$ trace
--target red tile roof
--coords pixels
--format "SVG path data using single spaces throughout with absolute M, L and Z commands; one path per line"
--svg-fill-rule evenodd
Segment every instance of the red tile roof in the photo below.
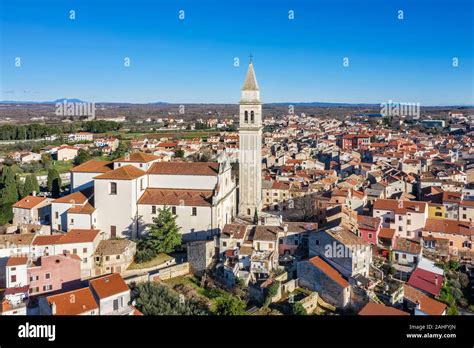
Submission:
M 38 245 L 40 246 L 45 245 L 51 245 L 56 244 L 57 241 L 63 237 L 63 235 L 61 234 L 58 234 L 54 235 L 37 235 L 34 239 L 32 243 L 34 245 Z
M 82 192 L 78 191 L 62 197 L 57 199 L 52 202 L 55 203 L 71 203 L 72 201 L 76 204 L 81 204 L 85 203 L 88 199 L 87 198 Z
M 12 256 L 8 258 L 8 260 L 6 266 L 10 267 L 13 266 L 23 265 L 27 264 L 28 260 L 28 258 L 23 256 Z
M 132 180 L 140 177 L 146 174 L 146 172 L 132 165 L 127 165 L 125 166 L 124 166 L 97 176 L 93 178 L 96 179 L 101 179 L 122 180 Z
M 81 243 L 92 242 L 97 236 L 101 231 L 97 229 L 71 229 L 68 233 L 64 234 L 61 238 L 56 241 L 56 244 L 62 244 Z
M 408 284 L 418 289 L 431 294 L 435 296 L 439 295 L 442 285 L 444 276 L 419 268 L 416 268 L 414 272 L 411 275 Z
M 55 315 L 79 315 L 83 313 L 88 312 L 92 310 L 98 310 L 98 307 L 90 288 L 84 288 L 75 290 L 47 297 L 47 300 L 50 305 L 53 303 L 56 305 L 56 311 Z
M 404 214 L 407 212 L 415 212 L 424 213 L 427 203 L 425 202 L 408 201 L 406 200 L 401 201 L 393 199 L 376 199 L 374 203 L 373 209 L 378 210 L 386 210 L 393 211 L 397 214 Z
M 378 217 L 373 217 L 361 215 L 357 215 L 358 228 L 363 229 L 375 231 L 380 225 L 381 219 Z
M 392 307 L 386 306 L 385 305 L 372 302 L 368 302 L 359 312 L 358 315 L 368 316 L 379 315 L 387 316 L 388 315 L 408 315 L 410 314 Z
M 31 209 L 35 207 L 46 200 L 46 197 L 32 196 L 30 195 L 20 200 L 11 206 L 14 208 L 29 209 Z
M 395 244 L 393 247 L 393 250 L 396 251 L 413 254 L 417 255 L 421 253 L 422 249 L 421 243 L 417 241 L 412 240 L 400 237 L 396 239 Z
M 468 222 L 455 220 L 446 219 L 442 219 L 428 218 L 425 224 L 424 230 L 427 231 L 442 233 L 469 236 L 474 235 L 474 225 Z
M 66 212 L 73 214 L 85 214 L 89 215 L 93 213 L 96 210 L 91 204 L 87 203 L 83 205 L 78 205 L 67 210 L 69 211 Z
M 349 284 L 347 280 L 343 278 L 341 274 L 335 269 L 323 260 L 318 256 L 317 256 L 315 257 L 314 257 L 309 260 L 313 265 L 319 269 L 336 283 L 345 288 L 349 286 Z
M 155 162 L 148 171 L 149 174 L 176 175 L 198 175 L 213 176 L 217 176 L 219 171 L 219 163 L 215 162 Z
M 78 172 L 99 173 L 104 173 L 112 170 L 112 162 L 109 161 L 91 160 L 70 169 L 71 172 Z
M 378 238 L 393 239 L 395 232 L 395 230 L 390 228 L 381 228 L 378 236 L 380 237 Z
M 188 206 L 211 206 L 212 204 L 213 190 L 201 190 L 179 189 L 169 189 L 147 188 L 138 201 L 138 204 L 160 205 L 175 206 L 181 205 Z
M 411 302 L 420 306 L 419 310 L 429 315 L 441 315 L 446 311 L 447 305 L 441 302 L 431 298 L 425 295 L 425 294 L 409 285 L 404 284 L 404 297 Z
M 100 299 L 104 299 L 108 297 L 122 293 L 130 290 L 126 283 L 118 273 L 115 273 L 107 275 L 94 279 L 89 282 L 90 286 L 94 291 Z
M 159 157 L 155 155 L 147 153 L 141 152 L 134 152 L 136 153 L 132 153 L 127 156 L 121 157 L 113 161 L 116 162 L 126 162 L 143 163 L 147 163 L 159 159 Z

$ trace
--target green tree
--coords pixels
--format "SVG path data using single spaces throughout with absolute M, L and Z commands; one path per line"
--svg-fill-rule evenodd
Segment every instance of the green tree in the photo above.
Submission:
M 27 176 L 26 175 L 25 182 L 23 188 L 23 192 L 22 196 L 24 197 L 33 193 L 34 192 L 39 192 L 39 185 L 36 176 L 37 175 L 31 174 Z
M 300 302 L 294 302 L 292 306 L 292 314 L 295 315 L 307 315 L 307 311 L 306 310 Z
M 264 307 L 268 307 L 271 303 L 272 299 L 275 295 L 277 295 L 279 287 L 280 287 L 280 282 L 276 281 L 275 281 L 267 287 L 265 297 L 264 304 L 263 302 Z
M 81 148 L 78 152 L 78 155 L 74 158 L 73 163 L 76 166 L 86 162 L 90 160 L 91 159 L 91 155 L 86 150 L 82 149 Z
M 257 209 L 255 209 L 254 213 L 253 222 L 254 224 L 258 224 L 258 220 L 259 220 Z
M 219 315 L 246 315 L 245 309 L 246 305 L 245 302 L 234 296 L 227 296 L 225 297 L 220 297 L 216 299 L 212 310 L 214 314 Z
M 49 192 L 51 192 L 52 196 L 56 198 L 59 197 L 61 189 L 62 182 L 59 174 L 57 170 L 53 168 L 48 170 L 47 183 L 47 188 Z
M 2 172 L 0 184 L 1 185 L 0 196 L 2 203 L 6 204 L 7 203 L 14 203 L 19 200 L 18 187 L 17 180 L 14 172 L 11 166 L 4 166 Z
M 185 150 L 179 149 L 175 151 L 175 157 L 179 158 L 183 158 L 184 156 L 184 151 Z
M 158 215 L 153 218 L 153 223 L 149 225 L 149 230 L 148 234 L 143 241 L 143 249 L 150 249 L 157 253 L 169 253 L 175 250 L 175 248 L 181 244 L 182 237 L 178 230 L 182 229 L 176 224 L 177 215 L 173 215 L 170 208 L 166 207 L 158 210 Z

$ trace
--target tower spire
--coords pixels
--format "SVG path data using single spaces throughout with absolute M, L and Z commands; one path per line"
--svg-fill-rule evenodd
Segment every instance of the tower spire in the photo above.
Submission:
M 259 90 L 259 89 L 255 73 L 253 66 L 252 58 L 252 54 L 248 57 L 250 58 L 247 72 L 246 77 L 242 90 Z

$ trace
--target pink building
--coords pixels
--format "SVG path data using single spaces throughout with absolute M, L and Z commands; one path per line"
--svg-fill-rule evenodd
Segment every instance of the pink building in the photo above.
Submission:
M 381 218 L 377 217 L 372 217 L 368 216 L 358 215 L 357 217 L 359 232 L 360 230 L 360 236 L 367 242 L 373 245 L 377 245 L 377 238 L 380 231 L 381 225 Z
M 29 285 L 29 291 L 30 295 L 36 295 L 59 290 L 66 291 L 74 288 L 80 285 L 81 275 L 81 260 L 77 255 L 71 254 L 61 254 L 59 255 L 43 256 L 39 258 L 28 267 L 27 274 Z

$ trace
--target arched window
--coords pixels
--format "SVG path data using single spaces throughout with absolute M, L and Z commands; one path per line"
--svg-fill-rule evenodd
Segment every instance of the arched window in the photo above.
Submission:
M 244 118 L 245 122 L 248 122 L 248 111 L 245 111 L 244 114 Z
M 254 121 L 254 111 L 251 111 L 251 123 L 254 123 L 255 119 Z
M 251 215 L 251 210 L 249 209 L 247 209 L 247 215 L 251 216 L 249 215 Z

